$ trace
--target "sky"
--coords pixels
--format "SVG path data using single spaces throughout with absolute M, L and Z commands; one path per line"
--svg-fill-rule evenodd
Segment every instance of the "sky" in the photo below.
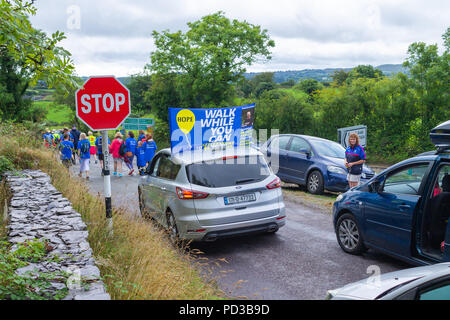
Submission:
M 302 0 L 161 0 L 36 0 L 37 14 L 31 18 L 33 26 L 50 34 L 58 30 L 64 32 L 67 38 L 60 44 L 71 53 L 79 76 L 108 75 L 127 76 L 141 72 L 150 61 L 150 53 L 156 49 L 151 35 L 153 30 L 159 31 L 168 30 L 172 32 L 188 30 L 187 23 L 196 21 L 206 15 L 221 11 L 229 18 L 248 22 L 268 30 L 268 34 L 275 42 L 271 60 L 258 62 L 247 68 L 249 72 L 355 67 L 360 64 L 369 64 L 376 66 L 383 64 L 400 64 L 406 59 L 408 46 L 415 41 L 442 46 L 442 35 L 450 25 L 450 1 L 444 0 Z

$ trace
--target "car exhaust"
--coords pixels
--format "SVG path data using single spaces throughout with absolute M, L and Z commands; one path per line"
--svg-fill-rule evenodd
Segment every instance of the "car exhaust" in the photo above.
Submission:
M 278 230 L 278 226 L 274 224 L 272 224 L 268 227 L 268 231 L 269 233 L 273 232 L 276 232 Z

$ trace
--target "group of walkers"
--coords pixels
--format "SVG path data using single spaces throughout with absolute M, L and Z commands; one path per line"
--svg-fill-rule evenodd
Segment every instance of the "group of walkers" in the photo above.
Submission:
M 53 148 L 59 151 L 62 163 L 68 168 L 73 164 L 76 164 L 76 157 L 79 157 L 80 169 L 79 175 L 81 178 L 84 172 L 87 180 L 89 177 L 91 156 L 96 164 L 100 161 L 100 168 L 103 168 L 104 155 L 102 141 L 102 135 L 94 136 L 92 132 L 88 132 L 88 136 L 78 130 L 74 125 L 71 131 L 66 128 L 59 131 L 55 130 L 51 131 L 47 129 L 43 136 L 44 144 L 46 147 Z M 113 176 L 123 177 L 122 168 L 124 162 L 128 170 L 128 175 L 136 175 L 134 168 L 134 158 L 136 158 L 136 164 L 139 174 L 143 175 L 147 166 L 149 165 L 157 149 L 157 145 L 153 139 L 152 135 L 141 130 L 137 139 L 132 131 L 128 131 L 125 142 L 121 132 L 117 132 L 112 143 L 108 137 L 108 147 L 113 159 Z

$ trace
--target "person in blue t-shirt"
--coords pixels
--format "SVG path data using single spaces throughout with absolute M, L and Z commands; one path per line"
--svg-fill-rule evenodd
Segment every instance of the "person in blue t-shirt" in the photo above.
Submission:
M 143 130 L 139 130 L 139 135 L 137 140 L 138 142 L 140 141 L 144 142 L 146 138 L 146 136 Z
M 126 157 L 128 158 L 129 164 L 129 168 L 130 170 L 129 175 L 132 175 L 134 171 L 133 166 L 133 160 L 136 153 L 137 142 L 132 131 L 128 131 L 127 135 L 128 137 L 125 142 L 127 152 L 126 153 Z
M 363 166 L 366 160 L 366 156 L 365 152 L 363 148 L 359 143 L 359 137 L 356 133 L 352 133 L 349 137 L 349 147 L 346 149 L 345 154 L 346 159 L 345 164 L 348 170 L 347 178 L 350 188 L 357 186 L 360 182 Z
M 48 128 L 46 128 L 45 132 L 42 137 L 44 141 L 45 146 L 49 148 L 49 147 L 53 146 L 53 141 L 54 137 L 53 136 Z
M 143 175 L 144 173 L 144 169 L 146 166 L 145 150 L 144 150 L 142 141 L 138 141 L 138 145 L 136 149 L 136 152 L 137 164 L 140 175 Z
M 148 135 L 145 142 L 143 143 L 143 147 L 145 151 L 145 159 L 148 165 L 149 165 L 152 160 L 152 159 L 156 152 L 157 148 L 157 146 L 153 139 L 151 134 L 148 134 Z
M 81 133 L 80 136 L 77 147 L 77 151 L 79 155 L 80 159 L 80 168 L 79 177 L 82 177 L 82 173 L 85 172 L 87 181 L 89 178 L 89 173 L 90 167 L 89 169 L 90 157 L 90 143 L 85 133 Z
M 97 157 L 100 163 L 101 168 L 103 168 L 103 164 L 104 156 L 102 150 L 102 135 L 100 135 L 96 138 L 95 145 L 96 147 Z M 109 137 L 108 138 L 108 150 L 109 148 L 111 143 Z M 102 170 L 102 174 L 103 176 L 103 172 Z
M 61 154 L 61 158 L 63 165 L 69 168 L 71 163 L 72 155 L 72 154 L 74 147 L 73 143 L 69 140 L 70 136 L 66 133 L 63 138 L 64 140 L 60 143 L 59 147 Z

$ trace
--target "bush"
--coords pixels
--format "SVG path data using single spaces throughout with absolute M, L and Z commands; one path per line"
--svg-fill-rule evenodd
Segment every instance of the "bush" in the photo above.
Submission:
M 1 175 L 7 171 L 10 171 L 14 169 L 14 166 L 10 159 L 9 159 L 5 156 L 4 155 L 0 155 L 0 175 Z

